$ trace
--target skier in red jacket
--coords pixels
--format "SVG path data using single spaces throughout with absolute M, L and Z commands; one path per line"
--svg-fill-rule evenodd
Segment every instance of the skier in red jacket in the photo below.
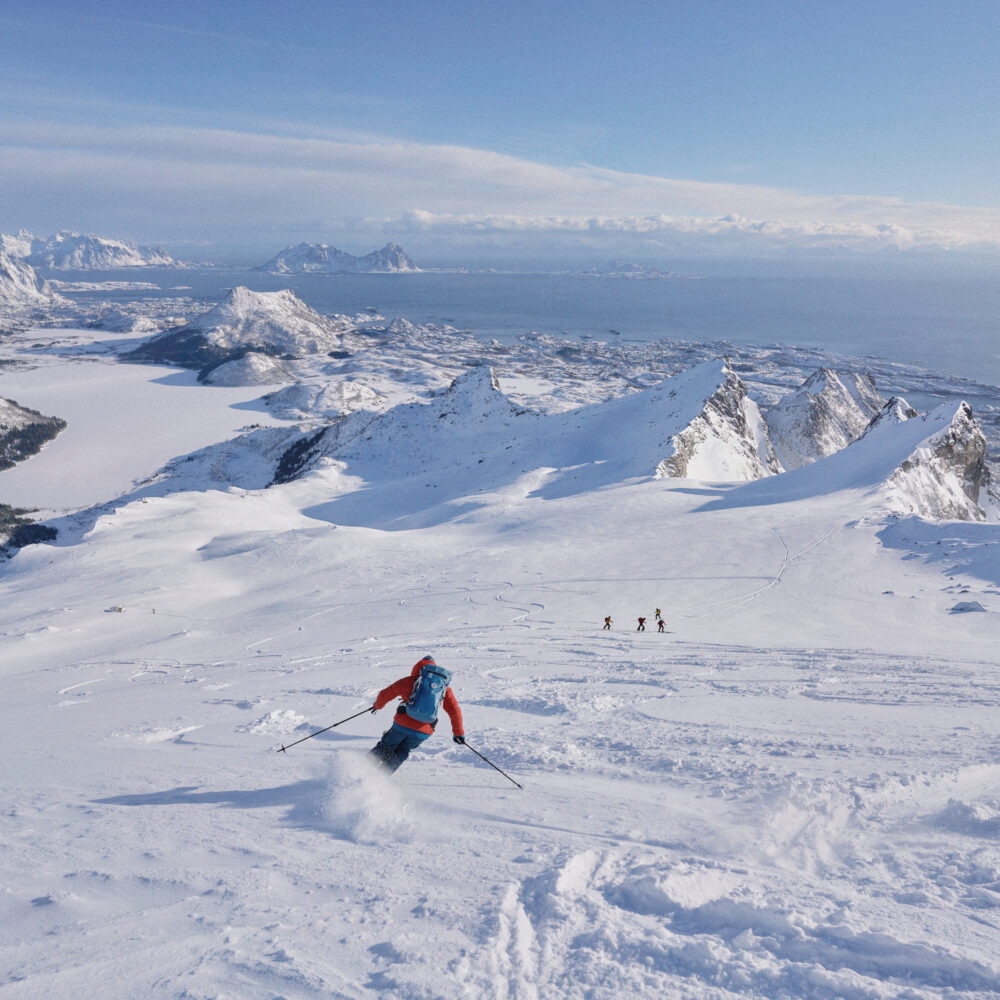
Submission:
M 407 758 L 411 750 L 422 744 L 434 731 L 436 722 L 422 722 L 409 716 L 406 711 L 406 703 L 410 699 L 417 679 L 424 666 L 436 664 L 432 656 L 425 656 L 414 665 L 409 675 L 402 678 L 380 691 L 376 697 L 372 711 L 378 711 L 395 697 L 402 699 L 397 709 L 391 726 L 371 752 L 388 771 L 394 772 Z M 461 710 L 452 688 L 448 686 L 443 697 L 442 706 L 450 718 L 454 743 L 464 743 L 464 728 Z

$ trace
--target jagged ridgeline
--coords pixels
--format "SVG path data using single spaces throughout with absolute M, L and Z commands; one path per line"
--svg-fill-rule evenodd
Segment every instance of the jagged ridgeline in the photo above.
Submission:
M 922 418 L 901 399 L 884 400 L 869 375 L 822 368 L 770 406 L 759 406 L 731 365 L 721 359 L 701 364 L 639 391 L 557 413 L 535 412 L 505 396 L 492 366 L 474 368 L 428 401 L 385 407 L 362 381 L 327 380 L 322 392 L 326 409 L 340 410 L 340 416 L 318 428 L 308 385 L 297 383 L 293 363 L 306 359 L 354 357 L 354 371 L 369 348 L 371 330 L 361 337 L 357 318 L 320 316 L 289 291 L 261 293 L 238 287 L 219 305 L 182 327 L 154 337 L 127 358 L 199 368 L 202 381 L 230 384 L 259 382 L 264 375 L 291 384 L 270 398 L 273 406 L 295 394 L 310 425 L 286 441 L 264 481 L 235 472 L 234 484 L 254 488 L 289 482 L 333 462 L 375 485 L 393 489 L 408 478 L 434 479 L 438 492 L 464 468 L 483 491 L 508 486 L 519 477 L 545 469 L 534 489 L 542 497 L 566 496 L 636 478 L 685 478 L 714 482 L 748 483 L 774 478 L 782 483 L 771 492 L 803 496 L 856 487 L 879 493 L 889 510 L 933 517 L 983 519 L 980 503 L 989 480 L 985 438 L 966 405 L 946 404 Z M 271 432 L 252 435 L 240 450 L 274 453 L 275 437 Z M 216 470 L 229 464 L 215 452 L 211 460 Z
M 338 462 L 377 489 L 402 490 L 407 482 L 435 486 L 437 501 L 458 498 L 472 480 L 483 491 L 503 488 L 530 474 L 534 495 L 555 499 L 644 477 L 744 483 L 743 502 L 770 503 L 846 489 L 861 490 L 886 512 L 952 519 L 983 520 L 989 480 L 985 438 L 967 404 L 945 404 L 922 416 L 898 397 L 884 402 L 866 377 L 854 383 L 858 398 L 844 386 L 855 381 L 828 370 L 817 371 L 784 410 L 777 408 L 785 448 L 813 458 L 786 473 L 772 446 L 767 420 L 727 361 L 702 363 L 646 390 L 566 412 L 543 414 L 518 405 L 504 394 L 492 369 L 486 366 L 468 372 L 428 402 L 399 405 L 379 414 L 360 409 L 288 442 L 276 462 L 271 485 L 286 483 Z M 808 420 L 781 422 L 788 412 L 808 411 Z M 810 390 L 817 399 L 805 407 Z

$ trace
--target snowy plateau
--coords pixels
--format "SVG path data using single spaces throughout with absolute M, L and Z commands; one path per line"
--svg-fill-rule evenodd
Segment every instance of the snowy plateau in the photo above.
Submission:
M 620 998 L 967 998 L 1000 996 L 1000 629 L 1000 530 L 993 478 L 1000 390 L 889 362 L 871 363 L 780 345 L 753 349 L 685 342 L 611 343 L 527 334 L 510 344 L 374 313 L 322 316 L 290 293 L 235 288 L 209 308 L 175 296 L 115 305 L 54 292 L 8 244 L 0 278 L 0 416 L 13 434 L 39 418 L 66 422 L 53 438 L 0 473 L 0 503 L 58 534 L 8 550 L 0 565 L 0 746 L 5 757 L 0 865 L 0 993 L 11 1000 L 71 995 L 94 999 L 613 1000 Z M 446 724 L 391 777 L 375 769 L 367 752 L 391 721 L 391 708 L 369 715 L 374 696 L 427 653 L 452 670 L 469 746 L 453 744 Z

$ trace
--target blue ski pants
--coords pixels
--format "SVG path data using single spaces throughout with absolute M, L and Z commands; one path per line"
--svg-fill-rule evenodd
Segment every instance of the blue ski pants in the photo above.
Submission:
M 395 772 L 407 758 L 410 752 L 424 742 L 430 735 L 394 724 L 385 732 L 377 745 L 370 751 L 390 773 Z

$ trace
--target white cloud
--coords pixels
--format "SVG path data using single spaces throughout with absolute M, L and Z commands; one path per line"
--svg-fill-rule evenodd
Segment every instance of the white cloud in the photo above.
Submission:
M 816 195 L 751 185 L 723 184 L 624 173 L 584 164 L 560 168 L 481 149 L 403 141 L 355 134 L 301 135 L 161 126 L 120 127 L 25 123 L 0 125 L 0 228 L 52 230 L 66 226 L 156 242 L 185 239 L 258 245 L 284 240 L 334 238 L 338 232 L 407 231 L 425 235 L 579 235 L 594 238 L 630 235 L 661 239 L 712 239 L 720 245 L 833 245 L 859 248 L 1000 246 L 1000 209 L 904 202 L 893 197 Z

